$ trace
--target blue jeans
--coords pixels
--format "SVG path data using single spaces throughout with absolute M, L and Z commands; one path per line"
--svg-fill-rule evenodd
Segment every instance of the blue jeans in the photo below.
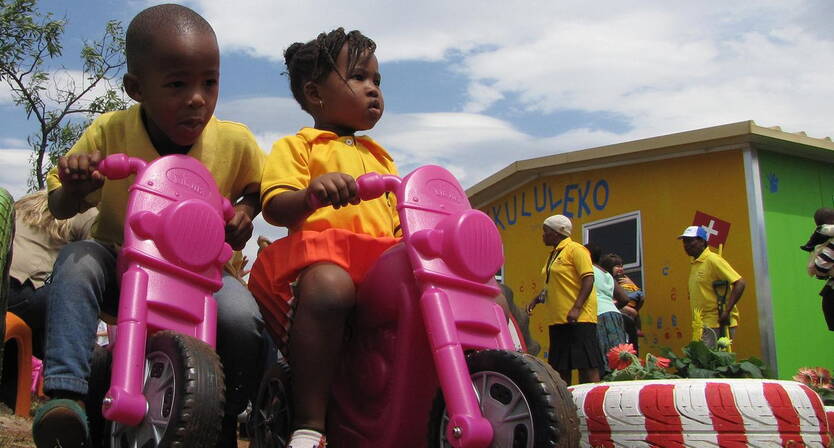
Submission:
M 95 343 L 98 318 L 101 311 L 116 316 L 119 297 L 116 267 L 116 252 L 94 240 L 71 242 L 62 249 L 55 264 L 47 305 L 44 390 L 48 395 L 58 391 L 79 394 L 87 394 L 92 352 Z M 235 415 L 242 411 L 258 384 L 262 361 L 262 338 L 264 323 L 256 302 L 246 287 L 229 274 L 223 273 L 223 287 L 214 294 L 218 307 L 217 351 L 223 364 L 226 381 L 226 415 Z
M 32 332 L 33 355 L 43 359 L 43 342 L 45 326 L 46 310 L 46 305 L 48 298 L 49 283 L 45 284 L 39 288 L 35 288 L 31 281 L 27 280 L 21 284 L 16 278 L 10 278 L 10 284 L 8 294 L 8 311 L 13 313 L 23 320 L 30 328 Z

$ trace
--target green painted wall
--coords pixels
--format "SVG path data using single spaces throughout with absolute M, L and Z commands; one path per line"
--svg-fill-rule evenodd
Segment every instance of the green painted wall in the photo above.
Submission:
M 814 229 L 813 212 L 821 206 L 834 206 L 834 165 L 767 151 L 758 151 L 767 241 L 767 252 L 772 295 L 777 362 L 780 377 L 786 379 L 792 377 L 801 366 L 821 366 L 834 370 L 834 332 L 829 332 L 822 316 L 819 293 L 824 282 L 808 276 L 806 270 L 809 255 L 799 249 Z

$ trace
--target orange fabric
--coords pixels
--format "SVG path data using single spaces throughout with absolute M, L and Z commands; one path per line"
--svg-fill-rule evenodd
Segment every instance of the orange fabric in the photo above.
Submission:
M 294 300 L 290 285 L 306 267 L 318 262 L 331 262 L 345 269 L 356 284 L 360 283 L 382 253 L 398 242 L 399 238 L 385 237 L 374 237 L 345 230 L 332 228 L 321 232 L 311 231 L 298 231 L 275 242 L 259 253 L 250 273 L 248 286 L 258 303 L 268 328 L 282 352 L 286 355 L 286 346 L 293 312 Z

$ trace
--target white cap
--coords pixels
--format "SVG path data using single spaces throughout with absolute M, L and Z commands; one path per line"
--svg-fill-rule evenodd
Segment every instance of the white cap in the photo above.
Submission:
M 679 239 L 686 237 L 695 237 L 700 238 L 706 241 L 710 238 L 706 230 L 703 226 L 688 226 L 684 231 L 678 238 Z
M 549 217 L 545 220 L 543 224 L 558 233 L 566 237 L 570 237 L 572 230 L 572 224 L 569 218 L 563 215 L 554 215 Z

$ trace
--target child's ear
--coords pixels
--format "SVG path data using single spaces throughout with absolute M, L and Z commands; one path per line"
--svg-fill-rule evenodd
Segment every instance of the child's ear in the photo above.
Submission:
M 307 81 L 303 87 L 303 91 L 305 100 L 308 106 L 319 106 L 322 102 L 322 100 L 318 86 L 314 81 Z
M 142 97 L 140 85 L 138 78 L 135 74 L 127 73 L 123 77 L 123 84 L 125 91 L 131 99 L 137 102 L 142 102 Z

